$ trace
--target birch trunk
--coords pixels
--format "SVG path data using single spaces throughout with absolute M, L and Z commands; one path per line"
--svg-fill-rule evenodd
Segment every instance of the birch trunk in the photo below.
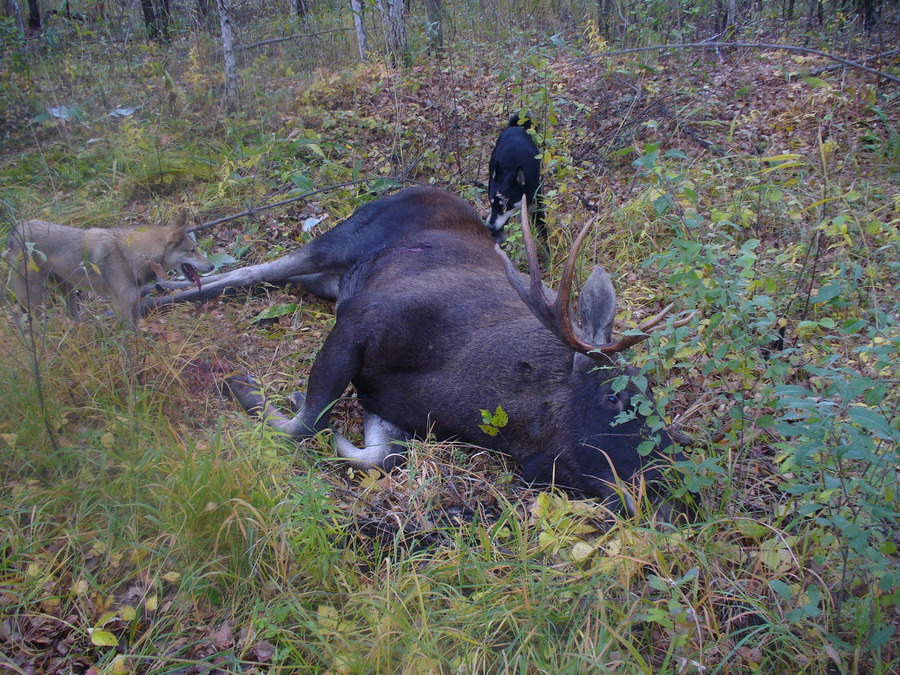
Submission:
M 219 15 L 222 38 L 225 84 L 225 107 L 228 114 L 235 113 L 238 109 L 238 84 L 233 42 L 232 24 L 227 0 L 216 0 L 216 8 Z
M 362 0 L 350 0 L 351 10 L 353 14 L 355 28 L 357 38 L 360 61 L 365 62 L 367 59 L 368 45 L 365 30 L 363 8 Z
M 377 0 L 377 4 L 385 30 L 386 44 L 392 65 L 402 65 L 406 51 L 406 36 L 404 14 L 404 0 Z

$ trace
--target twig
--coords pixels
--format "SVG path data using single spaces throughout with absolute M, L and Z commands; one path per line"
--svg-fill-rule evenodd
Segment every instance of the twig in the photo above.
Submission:
M 316 194 L 355 185 L 382 180 L 398 182 L 405 182 L 424 185 L 422 181 L 401 176 L 386 176 L 384 177 L 373 177 L 331 185 L 287 199 L 257 207 L 252 207 L 240 213 L 214 220 L 189 228 L 187 232 L 194 232 L 244 217 L 306 199 Z
M 669 49 L 689 49 L 694 48 L 705 49 L 736 48 L 750 48 L 779 50 L 811 54 L 830 59 L 848 67 L 856 68 L 898 84 L 900 84 L 900 78 L 888 74 L 865 66 L 858 62 L 851 61 L 820 51 L 804 47 L 763 43 L 734 43 L 704 42 L 702 43 L 686 43 L 666 45 L 658 45 L 619 50 L 608 51 L 600 54 L 583 57 L 576 60 L 590 60 L 624 54 L 651 51 L 659 51 Z
M 320 35 L 337 32 L 345 32 L 349 30 L 348 28 L 337 28 L 317 32 L 309 34 L 297 34 L 280 38 L 275 38 L 254 43 L 236 48 L 234 52 L 238 52 L 261 46 L 288 41 L 296 39 L 315 37 Z
M 810 77 L 837 70 L 844 66 L 840 64 L 819 68 L 818 69 L 799 74 L 798 77 Z M 893 56 L 900 53 L 900 49 L 894 49 L 889 51 L 880 53 L 860 60 L 859 63 L 865 63 L 879 59 Z

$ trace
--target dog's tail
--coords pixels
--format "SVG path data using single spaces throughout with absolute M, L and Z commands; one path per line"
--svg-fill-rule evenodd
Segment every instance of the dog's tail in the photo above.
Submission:
M 509 120 L 508 127 L 514 127 L 521 126 L 526 129 L 532 128 L 534 116 L 531 111 L 525 110 L 520 111 L 512 114 Z

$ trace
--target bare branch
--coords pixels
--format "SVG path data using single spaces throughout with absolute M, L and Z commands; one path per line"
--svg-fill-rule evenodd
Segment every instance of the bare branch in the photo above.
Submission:
M 409 183 L 421 185 L 427 185 L 421 181 L 401 176 L 378 176 L 338 184 L 334 184 L 287 199 L 256 207 L 252 207 L 240 213 L 203 223 L 187 229 L 190 233 L 205 229 L 241 218 L 306 199 L 319 193 L 365 183 L 385 180 L 400 183 Z
M 858 62 L 844 59 L 821 51 L 799 46 L 762 43 L 701 42 L 703 43 L 689 43 L 648 46 L 629 49 L 608 51 L 600 54 L 583 57 L 577 60 L 590 60 L 624 54 L 651 51 L 659 51 L 669 49 L 701 49 L 742 48 L 781 50 L 786 51 L 811 54 L 832 60 L 845 66 L 858 69 L 888 80 L 896 84 L 900 84 L 900 79 L 887 73 L 870 68 Z
M 235 48 L 234 52 L 239 52 L 266 45 L 284 42 L 297 39 L 316 37 L 325 34 L 339 32 L 345 32 L 351 30 L 348 28 L 336 28 L 308 34 L 297 34 L 285 37 L 271 39 L 258 42 Z
M 825 73 L 836 71 L 843 67 L 842 63 L 835 65 L 824 67 L 798 74 L 798 77 L 813 77 Z M 900 49 L 894 49 L 884 52 L 867 57 L 858 61 L 860 63 L 867 63 L 876 60 L 893 56 L 900 53 Z

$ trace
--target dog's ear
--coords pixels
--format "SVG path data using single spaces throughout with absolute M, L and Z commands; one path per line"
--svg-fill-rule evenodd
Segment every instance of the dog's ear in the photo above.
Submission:
M 185 233 L 187 228 L 187 211 L 183 208 L 177 214 L 169 226 L 170 230 L 168 241 L 168 246 L 173 247 L 177 245 L 181 240 Z
M 516 178 L 519 185 L 524 187 L 526 180 L 525 174 L 522 167 L 519 167 L 517 170 Z

